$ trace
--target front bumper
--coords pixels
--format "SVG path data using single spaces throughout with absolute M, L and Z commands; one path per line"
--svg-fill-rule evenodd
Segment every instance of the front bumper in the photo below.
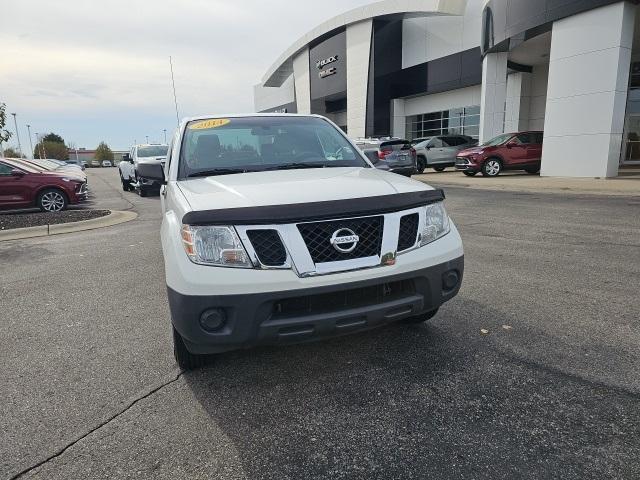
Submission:
M 458 157 L 455 162 L 455 166 L 456 170 L 463 171 L 472 171 L 479 170 L 480 167 L 471 160 L 467 158 L 463 157 Z
M 84 202 L 88 199 L 89 195 L 88 186 L 87 182 L 80 185 L 70 198 L 70 204 L 76 204 Z
M 174 326 L 184 339 L 188 350 L 195 354 L 208 354 L 262 345 L 277 345 L 312 341 L 371 329 L 406 318 L 435 310 L 458 293 L 462 282 L 464 267 L 464 256 L 432 266 L 389 276 L 303 289 L 249 294 L 192 296 L 181 294 L 168 287 L 169 302 Z M 200 315 L 212 309 L 218 309 L 224 312 L 227 321 L 220 330 L 212 333 L 205 330 L 200 324 Z M 457 281 L 452 282 L 452 273 Z

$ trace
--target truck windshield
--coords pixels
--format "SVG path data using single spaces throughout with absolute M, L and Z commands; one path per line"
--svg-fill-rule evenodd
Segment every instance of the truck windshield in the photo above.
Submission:
M 369 167 L 368 163 L 360 156 L 340 132 L 328 122 L 320 118 L 310 117 L 250 117 L 191 121 L 187 126 L 183 141 L 179 172 L 179 179 L 194 177 L 261 171 L 312 168 L 345 167 Z
M 143 158 L 158 157 L 167 156 L 168 146 L 150 146 L 146 147 L 138 147 L 137 154 L 137 158 Z

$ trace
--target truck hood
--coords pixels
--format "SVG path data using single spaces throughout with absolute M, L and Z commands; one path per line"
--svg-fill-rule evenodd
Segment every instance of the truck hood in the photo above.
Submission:
M 402 176 L 372 168 L 349 168 L 333 168 L 256 172 L 185 180 L 177 183 L 193 211 L 198 211 L 271 205 L 293 204 L 378 196 L 434 189 L 422 183 Z

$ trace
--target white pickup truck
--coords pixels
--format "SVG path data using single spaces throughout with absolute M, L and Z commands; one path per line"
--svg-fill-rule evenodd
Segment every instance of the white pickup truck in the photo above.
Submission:
M 453 298 L 460 290 L 464 267 L 463 247 L 459 233 L 444 208 L 444 193 L 417 181 L 374 168 L 356 146 L 331 122 L 320 116 L 257 114 L 242 116 L 188 118 L 183 121 L 171 144 L 165 168 L 158 164 L 139 164 L 139 175 L 163 184 L 161 195 L 163 218 L 161 232 L 176 360 L 183 369 L 199 368 L 211 354 L 259 345 L 303 342 L 362 331 L 397 321 L 422 322 L 434 316 L 443 303 Z
M 126 153 L 119 164 L 119 171 L 123 189 L 124 191 L 137 190 L 140 196 L 145 197 L 150 191 L 159 189 L 160 185 L 159 183 L 145 178 L 139 175 L 139 166 L 142 164 L 161 164 L 165 162 L 169 145 L 153 144 L 146 144 L 144 145 L 137 145 L 131 148 L 130 152 Z

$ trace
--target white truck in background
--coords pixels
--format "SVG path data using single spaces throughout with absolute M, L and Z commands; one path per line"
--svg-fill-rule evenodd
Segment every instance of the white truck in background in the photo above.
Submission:
M 130 152 L 124 155 L 122 160 L 119 164 L 119 171 L 123 189 L 125 191 L 137 190 L 141 197 L 145 197 L 152 191 L 159 191 L 161 185 L 158 182 L 139 176 L 138 171 L 140 164 L 159 164 L 163 165 L 166 160 L 168 149 L 168 145 L 162 144 L 143 144 L 134 146 L 131 148 Z

